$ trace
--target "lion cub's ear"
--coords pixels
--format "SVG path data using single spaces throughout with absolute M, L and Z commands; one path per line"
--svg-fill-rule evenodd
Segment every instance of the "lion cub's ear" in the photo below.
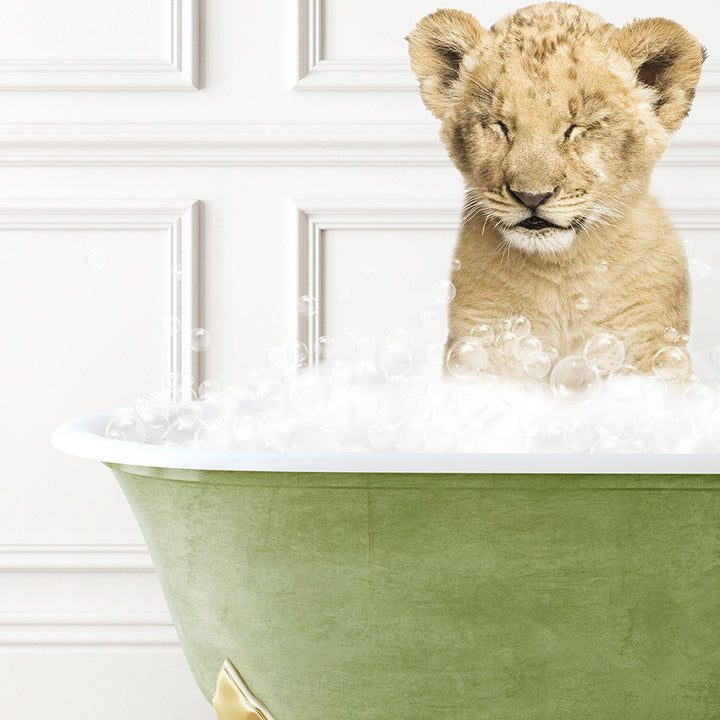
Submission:
M 705 50 L 697 39 L 676 22 L 663 18 L 637 19 L 623 26 L 615 37 L 615 48 L 629 60 L 635 69 L 638 82 L 651 87 L 657 91 L 655 110 L 664 127 L 673 133 L 678 129 L 682 120 L 689 112 L 700 77 L 702 64 L 706 56 Z
M 441 9 L 421 19 L 408 37 L 411 68 L 420 81 L 421 95 L 428 109 L 439 119 L 443 119 L 453 100 L 453 85 L 458 78 L 463 60 L 487 32 L 474 17 L 462 11 Z

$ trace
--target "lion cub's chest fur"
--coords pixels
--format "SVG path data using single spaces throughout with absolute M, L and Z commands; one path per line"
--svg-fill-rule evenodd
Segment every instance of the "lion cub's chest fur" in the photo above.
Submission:
M 597 333 L 612 333 L 622 341 L 626 349 L 626 362 L 645 372 L 651 371 L 652 355 L 666 343 L 666 330 L 671 327 L 683 335 L 689 332 L 689 282 L 682 244 L 659 206 L 650 198 L 646 198 L 629 215 L 626 223 L 615 228 L 604 237 L 595 237 L 577 245 L 562 263 L 544 261 L 507 246 L 498 235 L 488 231 L 477 218 L 464 223 L 454 256 L 462 263 L 451 279 L 458 290 L 449 310 L 449 332 L 446 351 L 459 339 L 472 337 L 472 328 L 481 323 L 490 324 L 497 330 L 502 321 L 520 314 L 530 320 L 533 334 L 547 346 L 555 347 L 561 357 L 582 352 L 587 341 Z M 489 370 L 497 372 L 512 372 L 516 361 L 493 353 Z M 522 367 L 514 367 L 517 373 L 522 375 Z

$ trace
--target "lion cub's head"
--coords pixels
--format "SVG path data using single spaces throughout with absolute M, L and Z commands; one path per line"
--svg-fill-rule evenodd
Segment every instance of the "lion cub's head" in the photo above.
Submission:
M 663 18 L 636 20 L 619 29 L 578 6 L 561 3 L 545 3 L 524 8 L 500 20 L 487 31 L 468 13 L 442 9 L 422 19 L 408 38 L 412 69 L 419 79 L 422 98 L 430 111 L 442 121 L 441 138 L 467 183 L 470 211 L 485 217 L 511 245 L 527 253 L 554 254 L 570 247 L 581 228 L 590 233 L 616 221 L 647 188 L 652 169 L 690 109 L 705 54 L 701 44 L 677 23 Z

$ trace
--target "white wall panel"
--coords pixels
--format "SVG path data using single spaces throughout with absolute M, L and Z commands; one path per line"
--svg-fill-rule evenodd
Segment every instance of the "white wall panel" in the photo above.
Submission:
M 65 0 L 61 3 L 50 0 L 24 0 L 21 13 L 13 2 L 0 4 L 0 87 L 19 89 L 158 88 L 171 89 L 190 89 L 197 83 L 197 0 Z

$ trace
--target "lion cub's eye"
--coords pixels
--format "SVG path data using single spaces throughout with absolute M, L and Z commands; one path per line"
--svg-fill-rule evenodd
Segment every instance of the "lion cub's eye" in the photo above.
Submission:
M 503 122 L 498 120 L 495 124 L 503 133 L 505 137 L 505 138 L 509 140 L 509 131 L 507 127 Z
M 564 133 L 564 137 L 567 139 L 571 139 L 576 136 L 579 132 L 581 128 L 576 125 L 570 125 Z

